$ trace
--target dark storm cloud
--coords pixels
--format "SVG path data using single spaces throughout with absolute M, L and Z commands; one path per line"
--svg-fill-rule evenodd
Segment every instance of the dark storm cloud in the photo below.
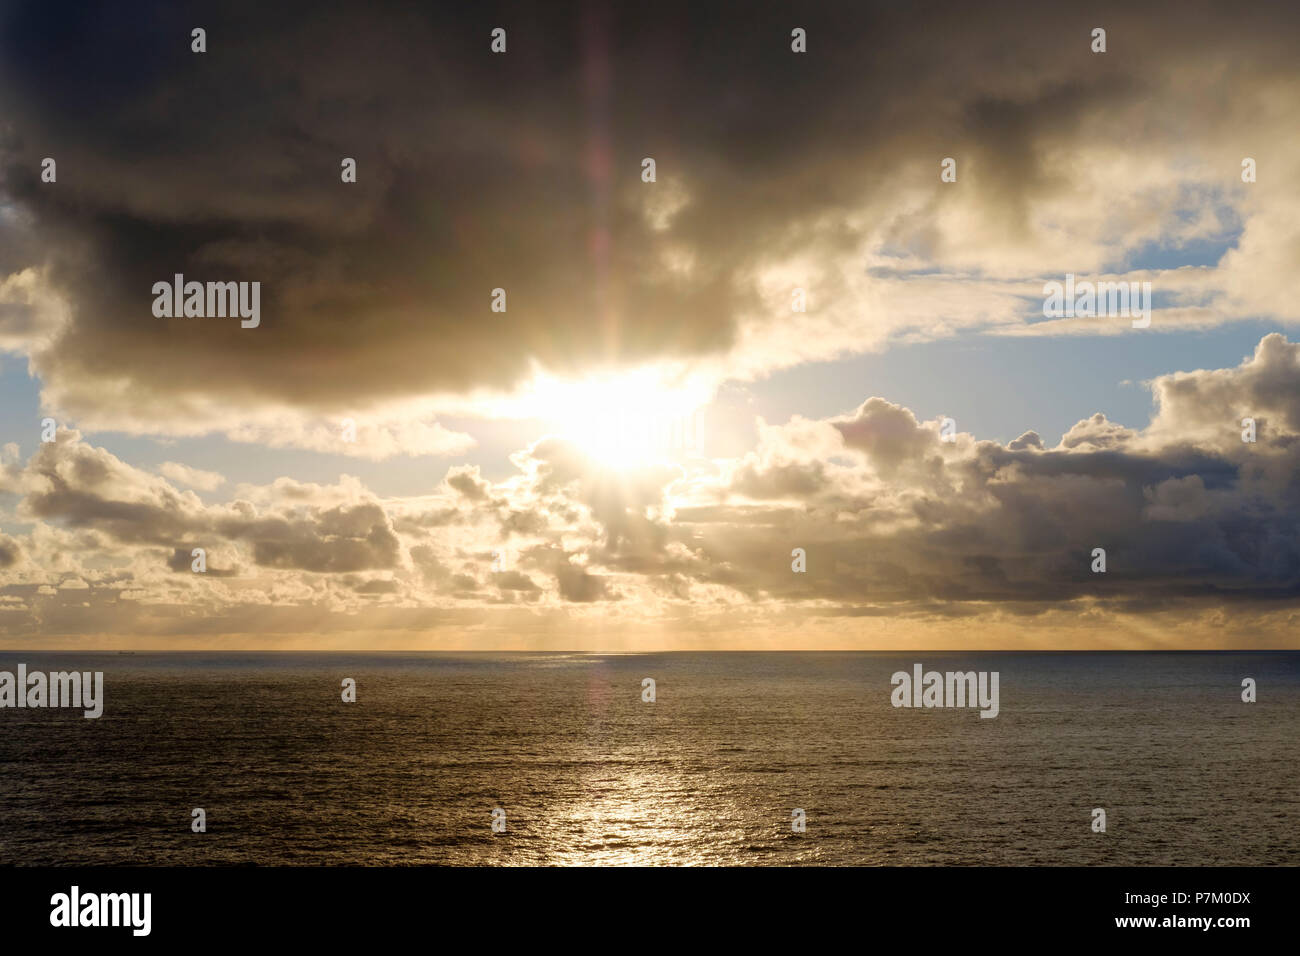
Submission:
M 1142 92 L 1163 69 L 1196 58 L 1210 43 L 1234 44 L 1261 72 L 1285 61 L 1291 12 L 1247 6 L 1147 9 L 1093 3 L 1078 12 L 1035 4 L 831 4 L 799 9 L 774 4 L 316 5 L 216 4 L 64 5 L 41 1 L 0 7 L 0 105 L 3 113 L 2 192 L 28 219 L 0 226 L 0 269 L 42 266 L 73 312 L 58 340 L 36 349 L 36 367 L 53 396 L 72 410 L 159 418 L 168 400 L 269 401 L 316 410 L 519 382 L 536 361 L 563 373 L 611 362 L 720 353 L 736 342 L 741 321 L 777 321 L 760 302 L 754 271 L 793 253 L 851 251 L 861 236 L 843 215 L 894 189 L 906 163 L 970 155 L 989 229 L 1012 239 L 1024 230 L 1026 200 L 1061 185 L 1036 148 L 1043 138 L 1068 137 L 1082 118 Z M 178 272 L 190 279 L 262 282 L 262 326 L 251 331 L 228 319 L 155 319 L 150 286 Z M 1091 61 L 1083 39 L 1095 21 L 1109 25 L 1114 53 Z M 915 247 L 930 241 L 916 217 L 894 223 L 899 243 Z M 790 29 L 807 28 L 811 53 L 790 54 Z M 58 184 L 38 182 L 42 156 L 58 159 Z M 489 31 L 508 28 L 508 54 L 489 53 Z M 358 183 L 339 182 L 341 158 L 358 160 Z M 190 53 L 190 29 L 207 29 L 208 53 Z M 640 161 L 656 158 L 659 182 L 641 184 Z M 490 291 L 507 289 L 508 312 L 489 312 Z M 130 382 L 111 402 L 99 382 Z

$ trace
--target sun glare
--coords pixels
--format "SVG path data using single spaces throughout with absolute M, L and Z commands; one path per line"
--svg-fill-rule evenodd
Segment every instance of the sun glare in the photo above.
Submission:
M 660 375 L 650 368 L 603 378 L 595 378 L 576 382 L 551 379 L 538 381 L 532 397 L 534 413 L 552 433 L 574 442 L 595 460 L 612 467 L 626 468 L 661 460 L 673 460 L 699 452 L 698 411 L 709 399 L 702 388 L 666 386 Z

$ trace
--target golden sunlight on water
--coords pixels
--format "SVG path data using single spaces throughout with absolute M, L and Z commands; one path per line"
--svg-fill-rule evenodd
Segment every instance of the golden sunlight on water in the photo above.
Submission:
M 23 731 L 0 738 L 0 766 L 25 768 L 0 794 L 0 862 L 568 865 L 1282 863 L 1300 860 L 1300 837 L 1285 813 L 1300 788 L 1300 655 L 1260 651 L 1254 654 L 927 654 L 926 664 L 1001 672 L 1001 710 L 992 721 L 971 710 L 906 710 L 890 706 L 890 673 L 915 663 L 909 654 L 763 653 L 624 655 L 150 655 L 102 657 L 111 704 L 90 737 L 72 717 L 22 709 L 9 715 Z M 1093 799 L 1103 799 L 1126 823 L 1105 841 L 1082 840 Z M 1271 693 L 1245 712 L 1221 688 L 1235 686 L 1244 667 L 1268 684 Z M 170 820 L 176 806 L 188 806 L 201 793 L 212 827 L 201 841 Z M 345 675 L 357 679 L 357 703 L 341 706 L 337 689 Z M 657 681 L 654 703 L 641 699 L 646 677 Z M 791 825 L 796 810 L 806 814 L 806 833 Z M 503 812 L 504 832 L 493 833 L 493 811 Z

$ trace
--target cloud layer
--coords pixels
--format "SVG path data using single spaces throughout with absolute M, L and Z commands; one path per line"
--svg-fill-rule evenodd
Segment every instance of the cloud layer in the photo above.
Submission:
M 541 396 L 560 396 L 569 416 L 616 419 L 619 387 L 687 415 L 718 390 L 798 365 L 958 336 L 1154 335 L 1258 319 L 1286 329 L 1300 318 L 1291 283 L 1300 254 L 1300 76 L 1295 65 L 1296 9 L 1279 5 L 1094 3 L 1082 12 L 1035 3 L 832 3 L 810 10 L 714 3 L 425 5 L 89 4 L 71 15 L 57 4 L 0 0 L 0 350 L 26 361 L 56 440 L 0 450 L 0 641 L 195 641 L 480 647 L 752 646 L 1000 646 L 1264 646 L 1292 642 L 1300 583 L 1300 355 L 1285 334 L 1269 334 L 1240 366 L 1172 372 L 1151 382 L 1155 413 L 1147 424 L 1086 415 L 1058 438 L 1027 431 L 1006 444 L 943 432 L 886 395 L 846 394 L 837 414 L 742 424 L 721 456 L 613 465 L 596 442 L 531 431 L 503 477 L 462 460 L 503 419 L 545 418 Z M 381 460 L 402 456 L 446 457 L 417 495 L 389 496 L 360 478 L 245 480 L 255 451 L 274 447 Z M 1043 284 L 1066 276 L 1153 284 L 1152 327 L 1135 331 L 1127 317 L 1045 318 Z M 260 282 L 261 320 L 155 317 L 152 287 L 179 274 L 192 281 Z M 171 440 L 214 433 L 252 448 L 231 466 L 197 468 Z M 167 459 L 141 467 L 107 432 L 158 439 Z M 507 29 L 507 53 L 490 51 L 492 28 Z M 807 53 L 791 51 L 792 28 L 807 30 Z M 943 159 L 956 160 L 956 182 L 940 181 Z M 190 51 L 196 27 L 206 30 L 206 52 Z
M 1127 322 L 1041 319 L 1041 282 L 1070 272 L 1153 280 L 1157 331 L 1265 317 L 1289 324 L 1299 317 L 1288 279 L 1300 249 L 1300 137 L 1293 123 L 1295 10 L 1269 5 L 1165 5 L 1091 4 L 1085 15 L 1040 4 L 947 5 L 833 4 L 797 13 L 764 6 L 739 15 L 712 4 L 556 4 L 543 16 L 523 5 L 476 5 L 473 11 L 327 5 L 273 13 L 258 5 L 151 4 L 125 12 L 105 3 L 70 24 L 56 4 L 5 3 L 0 19 L 0 345 L 29 357 L 50 411 L 84 429 L 176 436 L 218 431 L 244 441 L 361 455 L 461 454 L 473 439 L 437 424 L 437 411 L 524 386 L 541 368 L 561 377 L 657 362 L 720 382 L 794 364 L 973 330 L 1015 335 L 1125 333 Z M 179 273 L 193 280 L 261 281 L 263 324 L 250 331 L 227 319 L 155 319 L 150 287 Z M 355 443 L 338 442 L 340 417 L 365 421 Z M 489 30 L 507 27 L 508 53 L 490 53 Z M 808 53 L 790 52 L 792 27 L 808 30 Z M 939 182 L 942 158 L 957 159 L 957 183 Z M 1258 183 L 1240 182 L 1244 156 L 1258 160 Z M 1091 52 L 1091 29 L 1108 29 L 1108 52 Z M 190 30 L 207 29 L 207 53 L 190 52 Z M 357 159 L 357 183 L 340 181 L 342 158 Z M 57 159 L 57 183 L 39 180 L 45 156 Z M 641 182 L 643 158 L 657 160 L 657 182 Z M 807 290 L 808 312 L 792 312 L 793 288 Z M 490 311 L 494 288 L 507 290 L 507 311 Z
M 330 486 L 292 481 L 237 486 L 223 502 L 208 502 L 164 476 L 143 472 L 66 429 L 26 459 L 8 453 L 0 490 L 13 500 L 12 531 L 0 539 L 0 626 L 6 636 L 219 635 L 345 634 L 383 645 L 415 639 L 464 647 L 504 640 L 576 647 L 615 626 L 637 635 L 657 627 L 711 645 L 742 626 L 749 638 L 781 645 L 803 639 L 898 643 L 900 626 L 915 637 L 956 627 L 1017 634 L 1028 626 L 1091 641 L 1218 639 L 1239 647 L 1289 640 L 1300 598 L 1300 347 L 1274 333 L 1239 367 L 1170 374 L 1150 383 L 1158 404 L 1149 427 L 1130 429 L 1094 414 L 1051 445 L 1031 432 L 1006 445 L 959 434 L 945 442 L 938 422 L 919 422 L 908 409 L 874 396 L 841 417 L 760 425 L 757 446 L 738 458 L 611 469 L 564 439 L 543 438 L 514 456 L 515 474 L 493 483 L 472 467 L 454 466 L 432 494 L 383 499 L 346 475 Z M 208 572 L 192 571 L 193 549 L 205 549 Z M 793 550 L 804 549 L 807 571 L 794 571 Z M 1243 441 L 1245 417 L 1255 420 L 1255 442 Z M 1106 572 L 1094 572 L 1097 548 L 1106 550 Z

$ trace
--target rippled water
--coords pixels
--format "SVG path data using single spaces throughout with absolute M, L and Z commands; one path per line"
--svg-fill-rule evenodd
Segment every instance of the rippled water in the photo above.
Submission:
M 0 710 L 0 863 L 259 864 L 1219 864 L 1300 863 L 1300 651 L 1233 654 L 1001 654 L 753 653 L 634 655 L 0 654 L 0 670 L 104 670 L 107 703 L 101 720 L 86 720 L 79 710 Z M 1001 715 L 982 720 L 975 709 L 894 709 L 889 676 L 918 662 L 937 670 L 998 670 Z M 1239 684 L 1246 675 L 1259 681 L 1259 703 L 1242 704 Z M 359 684 L 356 704 L 342 702 L 339 682 L 349 676 Z M 1090 832 L 1093 807 L 1106 808 L 1108 833 Z M 193 807 L 207 810 L 208 833 L 190 832 Z M 807 833 L 791 833 L 791 809 L 807 811 Z M 491 833 L 493 807 L 507 810 L 507 832 Z M 641 679 L 657 681 L 657 702 L 641 702 Z

